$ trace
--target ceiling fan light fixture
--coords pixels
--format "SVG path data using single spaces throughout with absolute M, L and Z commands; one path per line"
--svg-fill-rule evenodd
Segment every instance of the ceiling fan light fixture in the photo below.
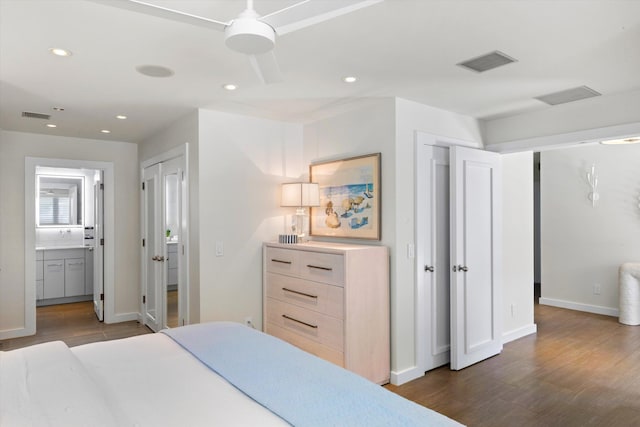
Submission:
M 273 28 L 267 24 L 258 20 L 249 18 L 238 18 L 225 28 L 225 44 L 231 49 L 237 52 L 252 55 L 262 54 L 271 51 L 275 45 L 275 32 Z

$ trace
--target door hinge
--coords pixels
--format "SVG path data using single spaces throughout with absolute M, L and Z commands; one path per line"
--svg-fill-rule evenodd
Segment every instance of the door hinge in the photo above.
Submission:
M 145 190 L 145 184 L 146 183 L 142 182 L 142 190 Z
M 145 304 L 146 302 L 146 295 L 143 295 L 142 298 L 142 303 Z
M 185 253 L 185 249 L 183 244 L 182 246 L 182 255 L 186 254 Z
M 182 181 L 184 181 L 184 171 L 182 171 Z
M 104 238 L 101 238 L 100 241 L 100 245 L 103 246 L 104 246 Z
M 103 301 L 104 301 L 104 295 L 102 292 L 100 295 L 100 300 Z
M 142 247 L 145 247 L 145 240 L 143 237 L 142 242 Z

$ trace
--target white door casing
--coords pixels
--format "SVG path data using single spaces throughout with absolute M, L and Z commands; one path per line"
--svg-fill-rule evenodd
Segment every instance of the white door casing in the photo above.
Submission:
M 500 154 L 461 147 L 452 147 L 450 170 L 451 200 L 451 369 L 458 370 L 497 354 L 502 350 L 502 322 L 500 314 L 501 300 L 501 213 L 502 207 Z
M 103 227 L 104 217 L 104 182 L 102 170 L 100 171 L 100 181 L 94 184 L 94 237 L 93 260 L 93 296 L 94 310 L 99 321 L 104 321 L 104 293 L 103 270 L 104 266 L 103 261 L 104 248 L 102 244 L 104 237 Z

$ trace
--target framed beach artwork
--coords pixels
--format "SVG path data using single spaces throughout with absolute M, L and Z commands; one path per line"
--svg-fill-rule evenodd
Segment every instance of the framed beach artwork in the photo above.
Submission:
M 319 184 L 320 196 L 320 207 L 311 208 L 310 215 L 310 235 L 316 236 L 380 240 L 381 223 L 380 218 L 381 207 L 380 190 L 380 153 L 331 161 L 315 163 L 310 165 L 310 181 Z

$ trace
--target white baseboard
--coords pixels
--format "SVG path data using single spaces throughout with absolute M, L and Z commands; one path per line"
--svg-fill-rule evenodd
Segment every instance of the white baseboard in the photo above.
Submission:
M 537 326 L 534 322 L 534 324 L 527 325 L 514 330 L 503 333 L 502 340 L 503 344 L 513 341 L 531 334 L 537 333 Z
M 23 337 L 33 335 L 35 334 L 35 331 L 31 331 L 24 327 L 22 328 L 17 328 L 4 330 L 0 331 L 0 340 L 10 339 Z
M 606 315 L 608 316 L 619 317 L 619 310 L 616 308 L 605 307 L 601 306 L 591 305 L 561 300 L 540 297 L 539 302 L 540 304 L 569 309 L 597 314 Z
M 119 313 L 115 314 L 112 318 L 107 321 L 106 317 L 105 319 L 105 323 L 111 324 L 113 323 L 117 323 L 131 321 L 139 321 L 140 317 L 140 313 L 136 312 L 133 312 L 129 313 Z
M 421 377 L 425 375 L 424 371 L 422 371 L 417 367 L 413 367 L 399 372 L 391 371 L 390 378 L 390 383 L 394 385 L 401 385 L 408 382 Z

